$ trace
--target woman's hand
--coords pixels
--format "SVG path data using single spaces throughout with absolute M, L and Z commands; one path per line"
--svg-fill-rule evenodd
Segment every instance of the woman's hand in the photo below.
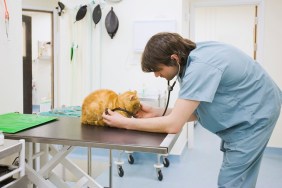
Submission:
M 139 118 L 148 118 L 161 116 L 159 114 L 159 109 L 153 107 L 149 105 L 142 103 L 141 105 L 141 109 L 137 112 L 136 117 Z
M 112 127 L 126 128 L 125 127 L 125 122 L 127 118 L 123 116 L 117 112 L 115 112 L 109 109 L 107 109 L 107 111 L 102 114 L 103 120 L 106 124 Z

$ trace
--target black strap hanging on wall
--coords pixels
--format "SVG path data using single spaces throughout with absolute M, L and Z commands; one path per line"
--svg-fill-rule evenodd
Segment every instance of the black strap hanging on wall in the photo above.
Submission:
M 119 26 L 119 22 L 118 18 L 113 10 L 113 7 L 111 7 L 111 9 L 107 15 L 105 19 L 105 24 L 107 31 L 111 38 L 112 40 L 115 35 L 117 31 Z
M 94 9 L 92 14 L 92 18 L 96 26 L 97 22 L 98 24 L 101 18 L 102 14 L 101 8 L 99 3 Z

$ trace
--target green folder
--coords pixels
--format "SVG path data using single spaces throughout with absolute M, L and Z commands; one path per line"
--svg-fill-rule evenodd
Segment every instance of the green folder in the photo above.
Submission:
M 6 114 L 1 114 L 0 117 L 0 130 L 1 130 L 5 133 L 14 133 L 33 127 L 40 125 L 44 123 L 52 121 L 58 118 L 57 117 L 45 116 L 44 116 L 33 114 L 28 114 L 12 113 L 8 113 Z

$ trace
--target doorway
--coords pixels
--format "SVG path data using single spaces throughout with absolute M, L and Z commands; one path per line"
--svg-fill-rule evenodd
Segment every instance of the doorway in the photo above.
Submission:
M 31 30 L 29 31 L 23 26 L 24 32 L 23 44 L 25 44 L 26 48 L 30 48 L 31 50 L 27 50 L 23 57 L 24 62 L 23 65 L 23 73 L 24 81 L 23 85 L 24 93 L 24 113 L 37 113 L 51 110 L 54 105 L 54 72 L 53 43 L 53 12 L 45 11 L 31 10 L 23 9 L 22 16 L 23 14 L 23 23 L 25 23 L 24 19 L 29 18 Z M 29 43 L 30 47 L 27 47 Z
M 31 65 L 32 55 L 31 45 L 32 41 L 31 36 L 31 17 L 29 16 L 23 15 L 22 17 L 23 37 L 23 113 L 26 114 L 31 114 L 32 112 L 32 63 Z

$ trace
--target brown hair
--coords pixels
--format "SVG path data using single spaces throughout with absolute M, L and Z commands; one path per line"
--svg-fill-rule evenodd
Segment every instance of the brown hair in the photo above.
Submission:
M 180 61 L 180 66 L 181 66 L 185 65 L 188 57 L 191 51 L 196 48 L 196 44 L 190 40 L 182 37 L 178 34 L 176 33 L 162 32 L 156 34 L 150 38 L 145 47 L 142 57 L 141 63 L 142 71 L 147 72 L 154 72 L 159 71 L 158 65 L 163 64 L 167 66 L 172 66 L 177 65 L 174 63 L 176 62 L 171 60 L 171 54 L 175 54 L 179 57 Z

